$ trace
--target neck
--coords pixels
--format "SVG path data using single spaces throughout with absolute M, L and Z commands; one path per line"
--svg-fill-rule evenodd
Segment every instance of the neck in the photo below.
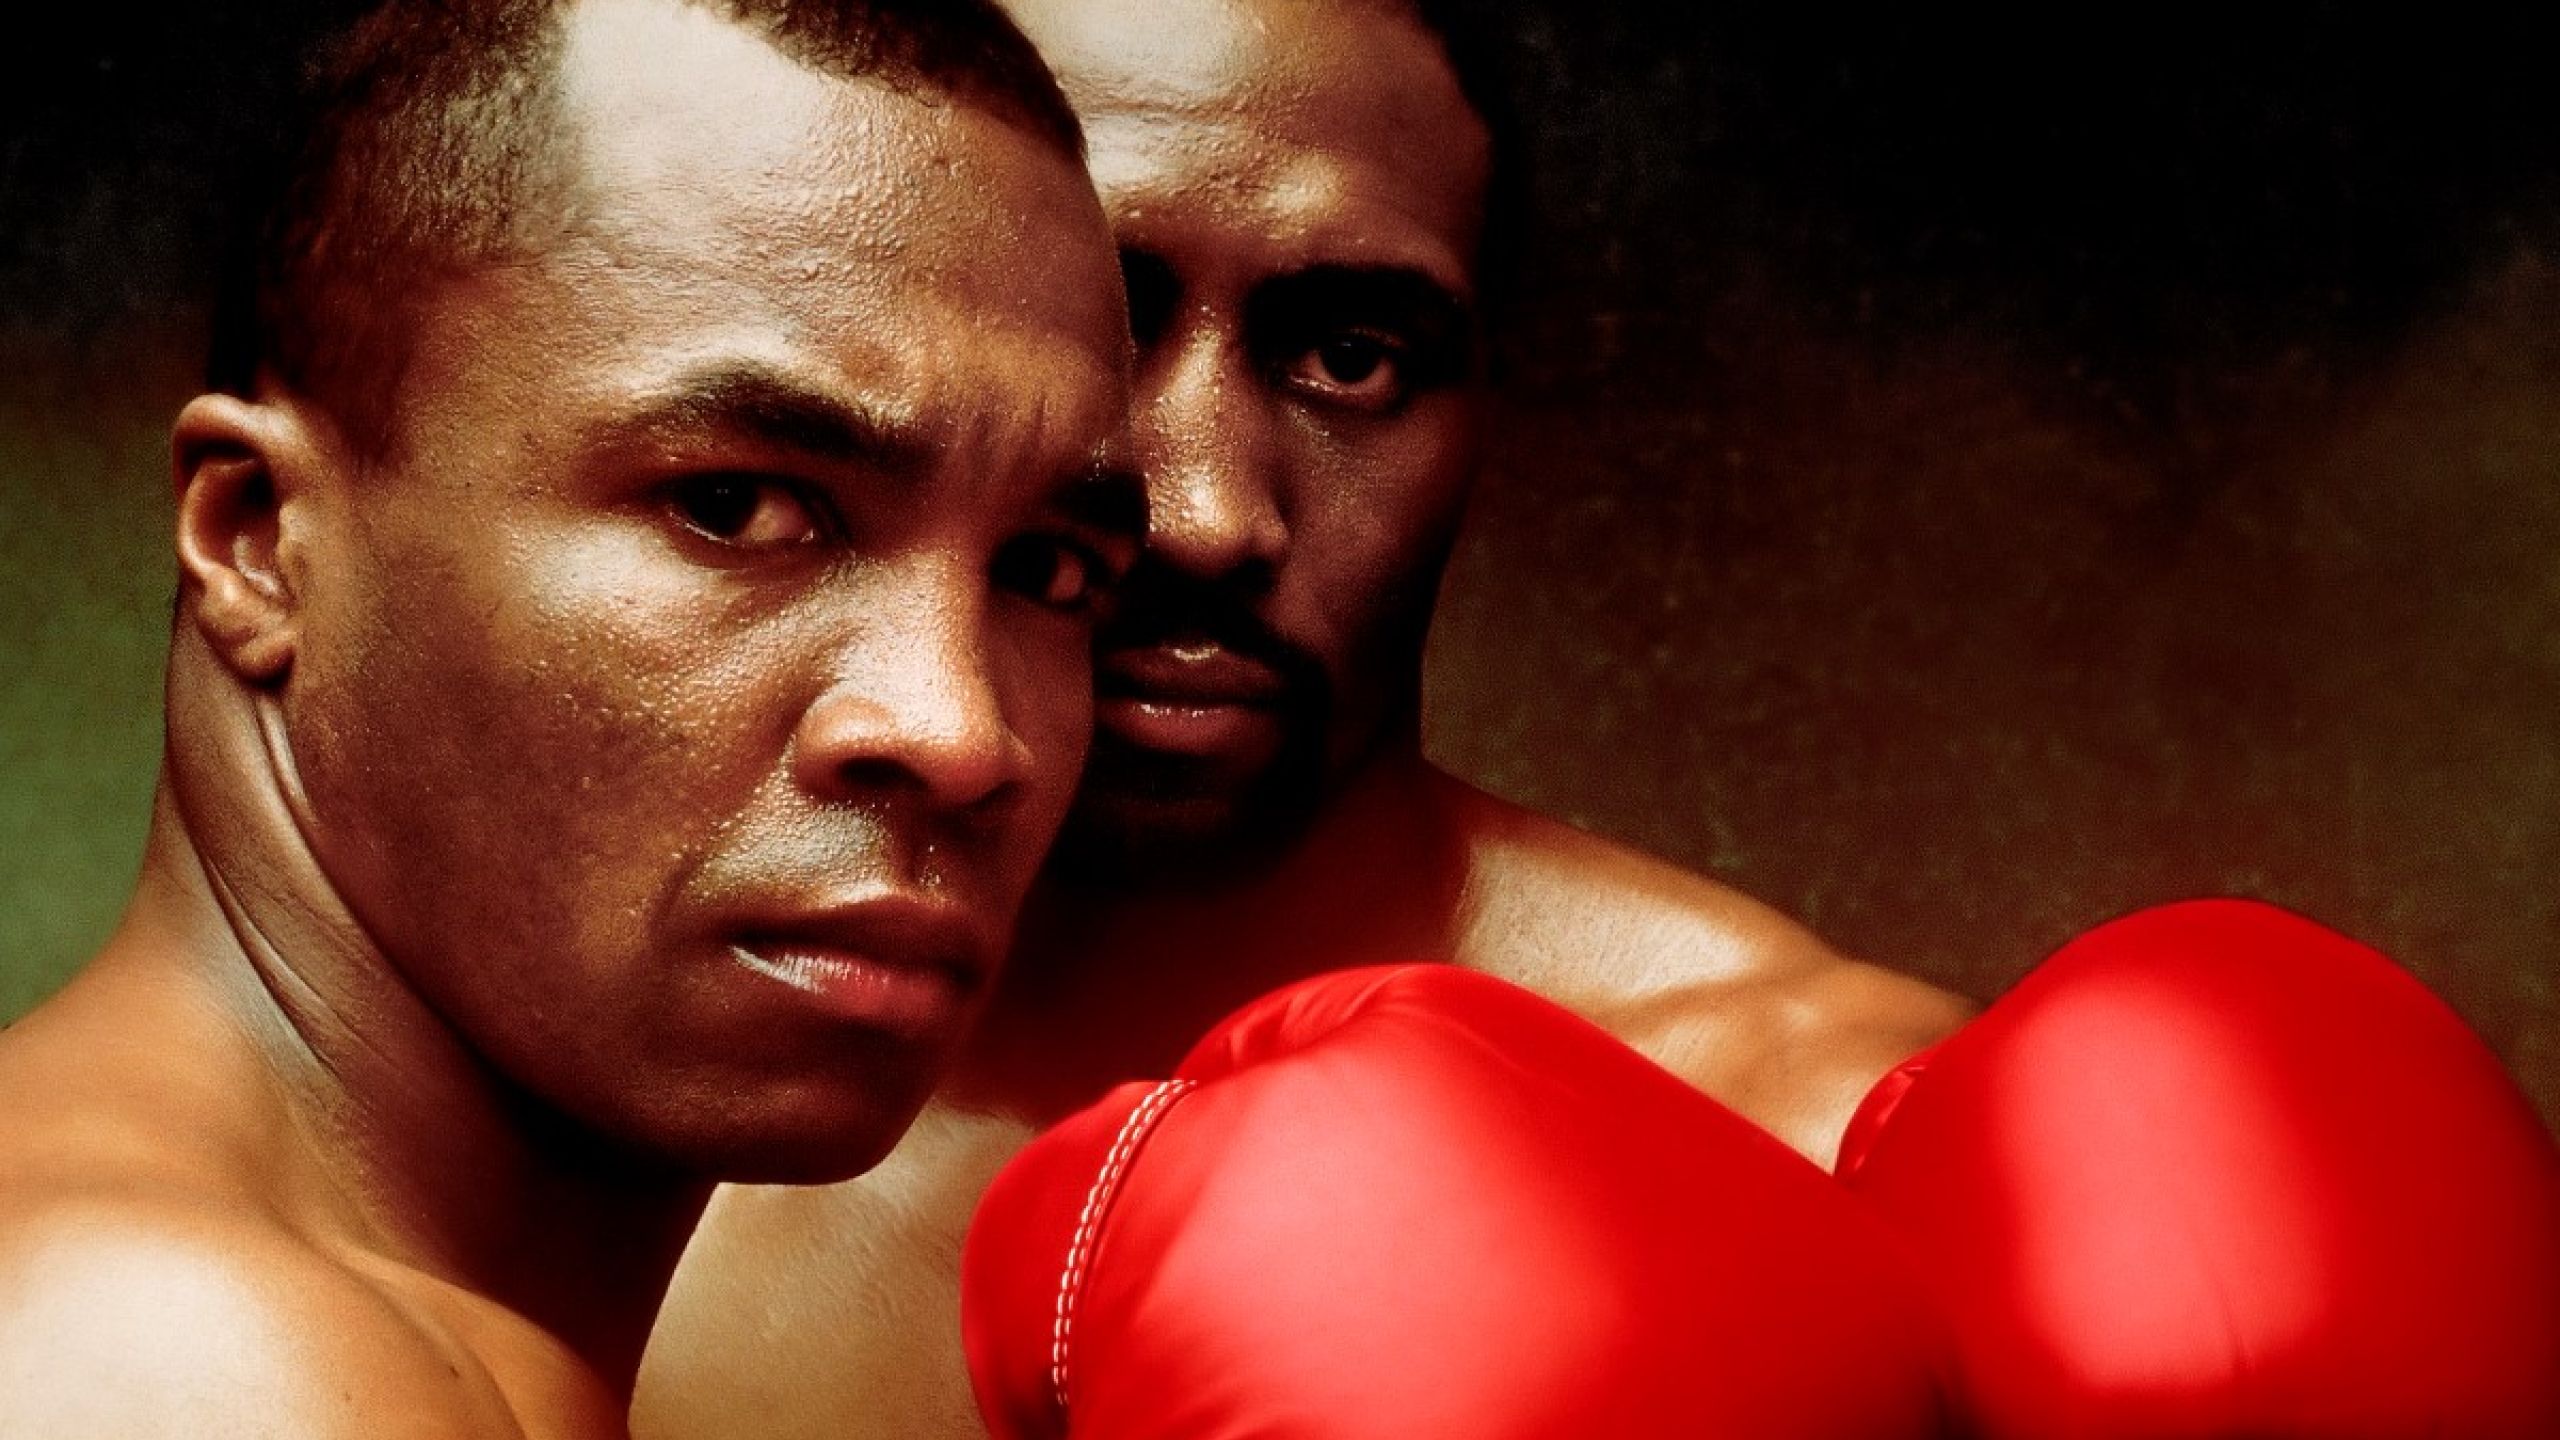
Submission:
M 1306 836 L 1273 863 L 1218 886 L 1152 889 L 1047 883 L 1028 905 L 1004 983 L 947 1095 L 963 1104 L 1014 1112 L 1041 1124 L 1071 1111 L 1123 1079 L 1166 1074 L 1201 1032 L 1249 999 L 1319 972 L 1365 964 L 1448 957 L 1454 944 L 1467 868 L 1458 784 L 1424 762 L 1415 744 L 1384 750 L 1341 785 Z
M 315 1236 L 444 1281 L 514 1312 L 551 1335 L 621 1394 L 628 1394 L 648 1325 L 709 1186 L 642 1166 L 505 1083 L 413 990 L 328 883 L 305 838 L 296 779 L 272 696 L 244 690 L 197 648 L 183 625 L 171 670 L 170 753 L 137 900 L 110 958 L 129 967 L 159 966 L 225 1013 L 252 1049 L 299 1133 L 283 1166 L 333 1199 L 313 1224 L 334 1233 Z

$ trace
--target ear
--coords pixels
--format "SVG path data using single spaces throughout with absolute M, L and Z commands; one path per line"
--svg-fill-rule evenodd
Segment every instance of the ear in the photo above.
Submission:
M 193 623 L 231 670 L 252 683 L 271 684 L 289 672 L 297 646 L 300 611 L 293 578 L 297 546 L 290 515 L 329 461 L 328 449 L 298 407 L 210 393 L 191 400 L 177 419 L 172 442 L 177 518 L 176 542 L 186 600 L 182 623 Z

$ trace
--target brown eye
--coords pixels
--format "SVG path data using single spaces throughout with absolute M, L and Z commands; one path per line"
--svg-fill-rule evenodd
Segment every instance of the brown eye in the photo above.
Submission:
M 714 474 L 686 478 L 671 488 L 669 507 L 682 524 L 709 539 L 738 548 L 756 549 L 812 543 L 821 537 L 820 526 L 809 505 L 786 483 L 763 477 L 735 474 Z
M 1359 332 L 1336 334 L 1308 348 L 1289 365 L 1285 377 L 1300 390 L 1322 399 L 1361 410 L 1382 411 L 1393 408 L 1406 397 L 1401 348 L 1381 337 Z
M 1316 358 L 1326 375 L 1335 383 L 1347 386 L 1356 386 L 1372 378 L 1387 361 L 1386 348 L 1368 337 L 1352 336 L 1329 341 L 1316 351 Z
M 1109 579 L 1102 562 L 1078 545 L 1053 537 L 1025 536 L 1005 545 L 996 558 L 992 576 L 1000 588 L 1053 610 L 1076 612 L 1091 607 Z

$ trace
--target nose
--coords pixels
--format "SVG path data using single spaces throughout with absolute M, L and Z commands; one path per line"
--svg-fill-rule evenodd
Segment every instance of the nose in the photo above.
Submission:
M 1144 367 L 1132 431 L 1149 507 L 1147 549 L 1153 557 L 1194 578 L 1241 584 L 1251 590 L 1268 585 L 1290 542 L 1280 491 L 1285 418 L 1273 413 L 1270 396 L 1217 330 L 1201 326 Z
M 1033 757 L 1005 713 L 982 607 L 972 589 L 931 596 L 908 584 L 876 600 L 840 652 L 832 680 L 801 715 L 793 737 L 792 766 L 800 785 L 823 799 L 845 801 L 903 798 L 939 812 L 985 813 L 1010 802 L 1029 774 Z M 929 588 L 954 590 L 947 582 Z

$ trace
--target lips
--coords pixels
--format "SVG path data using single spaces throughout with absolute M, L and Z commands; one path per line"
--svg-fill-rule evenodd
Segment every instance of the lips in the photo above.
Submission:
M 1104 698 L 1127 698 L 1167 704 L 1202 706 L 1222 705 L 1275 706 L 1286 689 L 1276 670 L 1209 639 L 1179 639 L 1107 651 L 1098 666 L 1097 689 Z
M 783 987 L 830 1018 L 915 1038 L 930 1038 L 957 1030 L 986 981 L 988 947 L 977 925 L 959 908 L 937 901 L 902 895 L 884 895 L 796 909 L 756 920 L 738 931 L 729 945 L 730 958 L 743 969 Z
M 1141 749 L 1187 755 L 1243 758 L 1276 747 L 1280 736 L 1278 710 L 1287 689 L 1278 671 L 1212 641 L 1185 638 L 1107 651 L 1096 668 L 1097 723 L 1106 733 Z

